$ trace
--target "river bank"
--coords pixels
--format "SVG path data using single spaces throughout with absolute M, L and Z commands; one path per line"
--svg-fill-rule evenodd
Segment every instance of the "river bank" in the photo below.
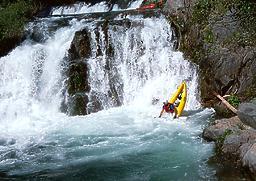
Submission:
M 229 118 L 215 120 L 210 126 L 205 128 L 203 132 L 203 138 L 209 141 L 214 141 L 216 145 L 215 151 L 217 159 L 222 162 L 230 163 L 230 165 L 234 165 L 234 168 L 243 169 L 251 173 L 251 179 L 255 178 L 256 174 L 256 129 L 255 131 L 256 125 L 256 105 L 254 101 L 250 103 L 242 103 L 239 107 L 238 112 L 238 116 L 233 117 Z
M 256 82 L 255 71 L 256 67 L 255 26 L 253 11 L 256 7 L 255 2 L 238 1 L 234 0 L 227 2 L 222 1 L 216 2 L 209 0 L 204 1 L 199 0 L 195 1 L 169 1 L 166 5 L 165 11 L 170 14 L 170 18 L 175 24 L 180 35 L 179 48 L 187 58 L 199 65 L 200 74 L 199 78 L 202 103 L 207 107 L 209 106 L 214 108 L 216 112 L 216 120 L 204 129 L 203 136 L 206 140 L 216 142 L 216 157 L 219 162 L 225 160 L 231 163 L 235 167 L 247 170 L 252 174 L 252 179 L 255 174 L 255 161 L 256 157 L 255 146 L 255 106 L 251 103 L 245 103 L 252 100 L 256 95 Z M 239 109 L 237 116 L 220 103 L 214 94 L 215 91 L 222 96 L 229 95 L 228 101 L 234 106 Z

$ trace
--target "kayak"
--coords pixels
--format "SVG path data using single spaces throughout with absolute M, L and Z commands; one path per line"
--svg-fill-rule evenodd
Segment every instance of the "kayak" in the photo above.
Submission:
M 156 8 L 156 4 L 152 4 L 154 3 L 151 4 L 142 6 L 143 7 L 138 8 L 139 10 L 152 9 Z
M 187 95 L 187 86 L 184 80 L 179 87 L 178 87 L 176 91 L 169 100 L 168 102 L 174 104 L 175 104 L 175 102 L 179 101 L 179 104 L 176 106 L 178 118 L 181 115 L 184 109 L 186 103 Z M 179 99 L 180 97 L 180 101 Z

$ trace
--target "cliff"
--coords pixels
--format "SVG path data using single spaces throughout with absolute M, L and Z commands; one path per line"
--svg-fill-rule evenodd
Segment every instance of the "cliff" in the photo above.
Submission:
M 256 95 L 256 18 L 255 14 L 256 6 L 256 2 L 248 0 L 232 0 L 228 1 L 222 0 L 217 1 L 211 0 L 186 0 L 182 2 L 174 0 L 170 1 L 166 4 L 165 12 L 169 14 L 172 20 L 176 25 L 180 36 L 179 48 L 187 58 L 199 65 L 200 71 L 200 83 L 202 103 L 206 106 L 214 107 L 218 116 L 223 117 L 228 117 L 232 116 L 231 112 L 227 111 L 219 102 L 212 92 L 216 91 L 221 95 L 232 95 L 230 101 L 234 106 L 238 107 L 238 116 L 227 119 L 222 119 L 216 120 L 208 127 L 204 129 L 203 137 L 209 141 L 215 141 L 216 145 L 216 159 L 219 163 L 231 165 L 235 167 L 239 170 L 249 170 L 252 178 L 255 178 L 256 169 L 255 164 L 255 142 L 256 134 L 255 103 L 240 103 L 252 100 Z
M 199 65 L 200 71 L 200 82 L 202 102 L 207 106 L 215 107 L 218 112 L 219 108 L 218 101 L 212 93 L 212 91 L 216 91 L 221 95 L 235 95 L 241 101 L 247 101 L 256 96 L 256 49 L 255 45 L 256 41 L 256 19 L 255 15 L 256 9 L 256 1 L 244 1 L 232 0 L 228 1 L 198 0 L 195 1 L 187 0 L 183 2 L 175 1 L 168 1 L 166 5 L 165 12 L 169 13 L 171 18 L 175 23 L 179 30 L 180 36 L 180 41 L 179 48 L 184 54 L 188 58 L 195 63 Z

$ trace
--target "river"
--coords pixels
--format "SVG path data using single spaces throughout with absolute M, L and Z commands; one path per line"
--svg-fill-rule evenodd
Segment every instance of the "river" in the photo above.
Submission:
M 28 24 L 27 29 L 28 34 L 27 39 L 7 56 L 0 58 L 0 157 L 0 175 L 1 179 L 34 180 L 153 180 L 215 180 L 216 168 L 207 164 L 208 160 L 213 154 L 213 144 L 202 141 L 201 134 L 204 126 L 208 124 L 214 114 L 213 109 L 202 109 L 200 105 L 197 66 L 184 59 L 182 53 L 174 50 L 176 40 L 173 30 L 165 16 L 160 14 L 156 16 L 147 17 L 138 14 L 125 16 L 117 15 L 112 22 L 128 21 L 130 25 L 126 27 L 119 23 L 114 23 L 109 26 L 108 34 L 115 53 L 111 59 L 111 69 L 104 70 L 108 56 L 104 50 L 101 56 L 96 56 L 97 47 L 106 50 L 103 30 L 96 24 L 101 22 L 103 17 L 78 18 L 52 17 L 44 18 Z M 65 88 L 65 76 L 61 73 L 65 66 L 65 59 L 75 32 L 86 28 L 91 34 L 92 54 L 88 61 L 90 69 L 90 83 L 92 92 L 88 94 L 91 102 L 96 97 L 101 103 L 103 110 L 85 116 L 69 116 L 60 111 L 60 105 L 65 96 L 63 92 Z M 162 102 L 169 98 L 184 79 L 188 85 L 188 99 L 183 116 L 174 120 L 171 115 L 165 114 L 162 118 L 158 118 L 162 106 Z M 98 11 L 108 11 L 103 2 L 92 6 L 77 4 L 75 9 L 56 8 L 52 14 L 57 15 L 61 13 L 94 13 Z M 106 96 L 109 88 L 112 84 L 117 87 L 117 92 L 121 102 L 121 106 L 115 107 L 112 99 Z M 141 1 L 135 1 L 127 9 L 137 8 Z M 100 35 L 98 42 L 95 38 L 96 28 Z M 32 37 L 34 31 L 38 33 L 37 39 Z M 124 11 L 115 6 L 112 10 Z M 61 23 L 64 18 L 66 23 Z

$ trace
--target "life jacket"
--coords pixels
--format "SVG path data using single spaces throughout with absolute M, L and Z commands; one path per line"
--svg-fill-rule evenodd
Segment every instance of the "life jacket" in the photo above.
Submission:
M 174 111 L 174 105 L 169 103 L 168 104 L 163 106 L 163 109 L 168 113 L 173 113 Z

